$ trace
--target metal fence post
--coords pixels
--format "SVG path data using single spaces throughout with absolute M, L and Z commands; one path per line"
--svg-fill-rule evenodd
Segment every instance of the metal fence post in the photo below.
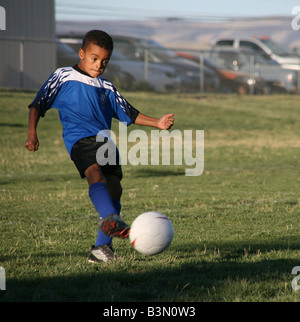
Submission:
M 20 88 L 23 89 L 24 87 L 24 40 L 20 40 Z
M 253 80 L 255 79 L 255 66 L 254 55 L 250 55 L 250 75 Z M 250 95 L 253 95 L 254 93 L 254 88 L 255 84 L 253 81 L 250 86 Z
M 149 80 L 149 49 L 147 48 L 145 48 L 144 53 L 144 79 L 147 84 L 148 84 Z
M 199 56 L 199 62 L 200 60 L 199 68 L 200 80 L 199 78 L 200 84 L 200 92 L 203 93 L 204 91 L 204 55 L 202 51 Z
M 297 81 L 296 94 L 300 94 L 300 70 L 298 70 L 297 74 L 298 78 L 297 76 Z

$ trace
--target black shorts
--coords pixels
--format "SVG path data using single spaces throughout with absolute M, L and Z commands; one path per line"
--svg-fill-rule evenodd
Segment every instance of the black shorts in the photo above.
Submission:
M 96 154 L 97 154 L 98 149 L 107 142 L 96 142 L 96 136 L 91 137 L 83 138 L 76 142 L 73 147 L 71 153 L 71 158 L 75 164 L 80 174 L 81 178 L 84 178 L 86 169 L 97 162 Z M 121 165 L 119 163 L 119 157 L 117 152 L 116 165 L 112 165 L 108 164 L 100 166 L 103 174 L 106 175 L 114 175 L 118 176 L 121 180 L 123 176 L 122 171 Z

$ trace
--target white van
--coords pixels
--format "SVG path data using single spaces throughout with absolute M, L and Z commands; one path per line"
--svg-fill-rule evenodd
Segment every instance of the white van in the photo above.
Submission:
M 274 42 L 268 37 L 262 37 L 259 39 L 254 38 L 234 37 L 229 37 L 227 38 L 220 38 L 214 41 L 213 46 L 216 47 L 224 46 L 228 47 L 229 46 L 235 48 L 248 47 L 262 55 L 266 58 L 275 61 L 284 67 L 299 70 L 300 68 L 300 56 L 293 53 L 286 49 L 281 48 L 278 44 Z

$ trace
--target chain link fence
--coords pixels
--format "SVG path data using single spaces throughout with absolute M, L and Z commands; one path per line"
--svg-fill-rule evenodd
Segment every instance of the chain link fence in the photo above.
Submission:
M 283 66 L 253 51 L 246 49 L 238 49 L 226 47 L 218 47 L 203 51 L 199 51 L 183 49 L 168 49 L 152 41 L 140 40 L 139 41 L 124 37 L 116 38 L 114 40 L 114 50 L 108 67 L 103 76 L 110 80 L 118 88 L 128 90 L 142 90 L 173 93 L 217 93 L 260 94 L 275 94 L 279 93 L 292 94 L 300 94 L 300 65 Z M 7 87 L 25 89 L 39 88 L 55 68 L 76 65 L 79 61 L 78 52 L 81 45 L 81 39 L 61 37 L 54 42 L 43 39 L 0 39 L 0 52 L 2 57 L 0 79 L 0 87 Z M 4 46 L 10 48 L 5 57 L 1 50 Z M 37 61 L 42 61 L 45 68 L 41 71 L 38 67 Z
M 202 51 L 182 49 L 168 49 L 153 41 L 122 37 L 114 37 L 114 51 L 104 76 L 113 82 L 116 87 L 128 90 L 152 90 L 158 92 L 201 92 L 252 94 L 275 94 L 279 93 L 300 94 L 300 65 L 282 66 L 274 61 L 246 48 L 238 50 L 234 48 L 223 47 Z M 61 46 L 66 45 L 72 48 L 78 61 L 78 51 L 81 45 L 81 39 L 61 38 Z
M 56 67 L 56 42 L 50 39 L 38 38 L 16 38 L 12 37 L 8 38 L 2 37 L 0 39 L 0 87 L 6 88 L 27 89 L 38 89 L 43 84 L 50 74 Z

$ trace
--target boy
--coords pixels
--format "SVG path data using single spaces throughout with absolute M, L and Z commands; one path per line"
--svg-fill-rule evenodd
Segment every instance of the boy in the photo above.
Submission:
M 54 72 L 42 87 L 34 100 L 29 106 L 28 134 L 25 146 L 29 151 L 37 151 L 39 146 L 36 129 L 40 116 L 44 117 L 47 110 L 54 107 L 58 109 L 61 122 L 63 126 L 63 137 L 65 145 L 82 178 L 86 177 L 89 187 L 89 196 L 99 214 L 100 221 L 96 243 L 91 248 L 89 255 L 89 262 L 107 262 L 117 259 L 111 246 L 113 237 L 128 238 L 130 227 L 119 217 L 121 208 L 120 200 L 122 192 L 121 182 L 122 176 L 122 170 L 120 165 L 98 165 L 96 158 L 97 149 L 105 142 L 96 142 L 96 137 L 99 132 L 105 130 L 110 130 L 112 118 L 116 118 L 120 121 L 129 124 L 133 123 L 139 125 L 150 126 L 164 130 L 170 128 L 174 123 L 173 114 L 168 114 L 159 119 L 144 115 L 137 110 L 123 98 L 110 82 L 101 77 L 107 66 L 113 50 L 113 42 L 111 37 L 103 31 L 97 30 L 91 30 L 85 35 L 79 53 L 80 63 L 72 67 L 60 68 Z

